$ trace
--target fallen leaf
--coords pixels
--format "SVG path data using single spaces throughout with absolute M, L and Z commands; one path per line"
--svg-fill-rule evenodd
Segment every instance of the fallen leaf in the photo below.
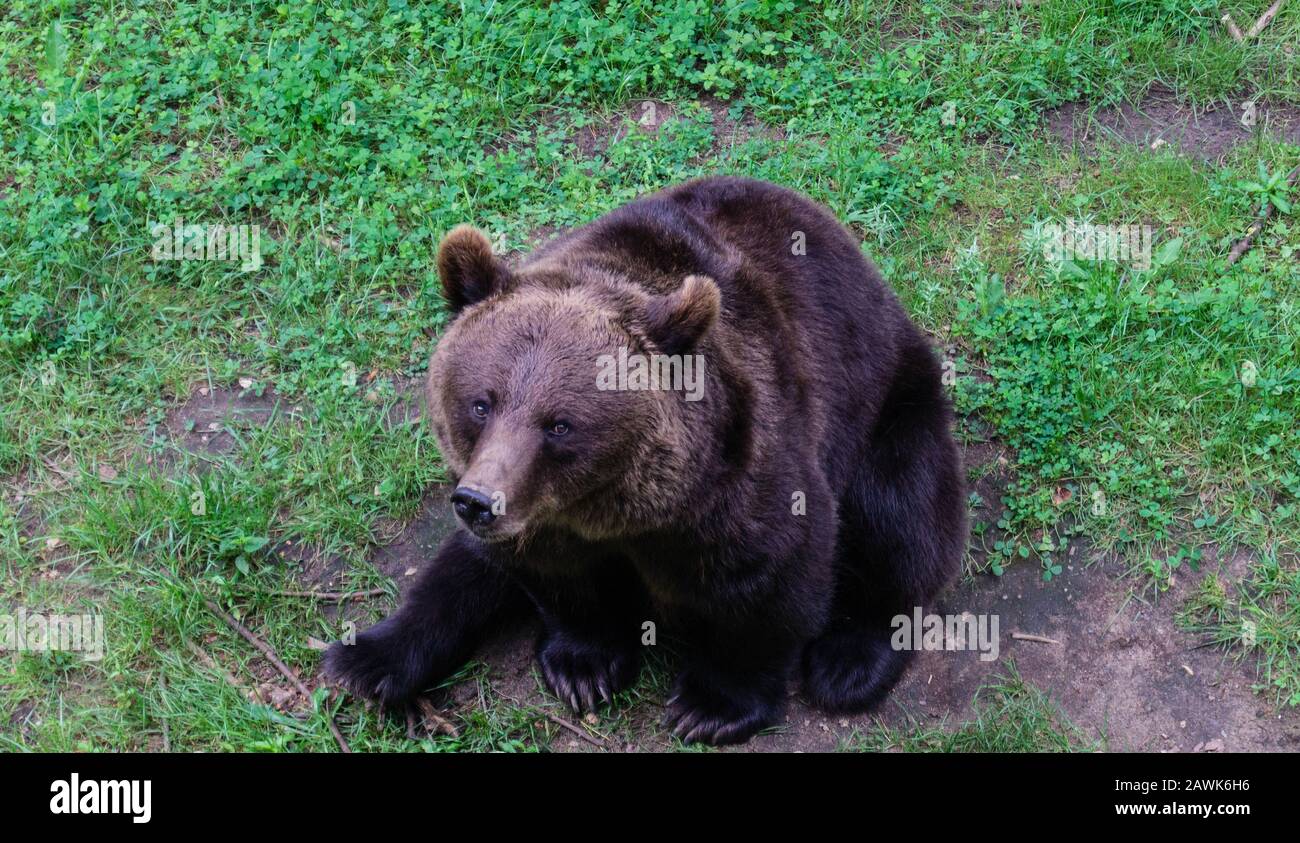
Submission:
M 268 689 L 266 685 L 262 686 L 264 696 L 267 700 L 269 704 L 278 709 L 283 710 L 288 709 L 297 697 L 296 691 L 277 686 L 272 686 Z

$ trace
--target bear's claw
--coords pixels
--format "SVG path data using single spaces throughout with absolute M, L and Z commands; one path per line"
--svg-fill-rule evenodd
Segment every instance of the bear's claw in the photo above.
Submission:
M 768 701 L 753 693 L 731 694 L 699 681 L 688 673 L 679 680 L 677 689 L 667 702 L 668 711 L 662 724 L 685 744 L 700 743 L 720 745 L 744 742 L 762 729 L 773 724 L 779 717 L 779 703 Z
M 579 714 L 594 710 L 599 703 L 609 703 L 617 693 L 628 687 L 635 681 L 638 664 L 635 651 L 585 640 L 564 632 L 553 632 L 545 635 L 538 645 L 537 657 L 544 682 L 552 693 Z

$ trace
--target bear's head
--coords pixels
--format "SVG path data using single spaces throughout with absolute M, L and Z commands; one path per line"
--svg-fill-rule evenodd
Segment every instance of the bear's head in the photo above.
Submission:
M 706 337 L 719 317 L 719 287 L 709 278 L 691 274 L 663 293 L 650 292 L 607 264 L 570 255 L 540 259 L 514 272 L 495 256 L 485 235 L 470 226 L 458 226 L 439 245 L 438 269 L 445 297 L 454 317 L 431 358 L 427 394 L 430 421 L 455 484 L 451 504 L 468 529 L 487 541 L 522 541 L 538 529 L 556 526 L 595 541 L 627 533 L 630 526 L 650 529 L 671 516 L 703 434 L 688 416 L 707 413 L 707 396 L 682 394 L 681 384 L 654 381 L 658 388 L 646 388 L 644 365 L 682 373 L 703 383 Z

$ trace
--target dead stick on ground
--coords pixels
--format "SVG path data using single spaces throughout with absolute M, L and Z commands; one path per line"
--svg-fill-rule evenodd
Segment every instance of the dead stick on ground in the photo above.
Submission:
M 355 592 L 328 592 L 283 590 L 270 592 L 274 596 L 309 598 L 331 602 L 342 602 L 352 599 L 360 599 L 387 594 L 387 589 L 381 587 Z
M 310 689 L 282 662 L 273 648 L 210 600 L 205 600 L 205 605 L 243 638 L 256 647 L 278 671 L 288 678 L 302 696 L 310 703 L 312 696 Z M 327 723 L 342 752 L 351 753 L 350 748 L 333 719 L 329 716 Z
M 234 688 L 242 693 L 248 692 L 247 688 L 232 674 L 216 663 L 212 657 L 187 638 L 184 642 L 188 650 L 202 663 L 212 671 L 220 675 Z
M 1013 632 L 1011 636 L 1013 639 L 1018 640 L 1041 643 L 1047 644 L 1060 645 L 1061 641 L 1042 636 Z
M 541 713 L 553 722 L 592 744 L 603 749 L 608 748 L 606 743 L 592 736 L 579 727 L 561 718 L 543 710 L 539 709 Z
M 54 472 L 64 479 L 71 481 L 75 479 L 71 473 L 55 464 L 52 460 L 43 457 L 43 461 L 47 468 Z
M 250 643 L 254 645 L 295 687 L 305 697 L 310 699 L 311 691 L 280 659 L 274 649 L 210 600 L 204 600 L 207 607 L 215 614 Z
M 1254 38 L 1269 24 L 1276 15 L 1285 0 L 1276 0 L 1270 7 L 1256 22 L 1246 33 L 1246 38 Z
M 1284 0 L 1276 0 L 1271 7 L 1244 33 L 1237 27 L 1229 13 L 1222 14 L 1221 20 L 1235 41 L 1240 42 L 1257 37 L 1271 22 L 1283 4 Z
M 1221 22 L 1225 25 L 1233 39 L 1238 42 L 1244 42 L 1244 36 L 1231 17 L 1229 13 L 1224 13 L 1221 18 Z
M 608 749 L 608 744 L 603 740 L 598 739 L 579 727 L 537 706 L 528 706 L 516 699 L 507 695 L 498 693 L 498 695 L 520 707 L 528 707 L 539 713 L 556 724 L 598 747 Z
M 454 738 L 460 736 L 455 725 L 441 715 L 430 701 L 426 697 L 420 697 L 416 701 L 426 723 L 431 722 L 434 727 L 434 732 L 450 736 Z
M 1258 217 L 1248 230 L 1247 234 L 1233 246 L 1227 260 L 1227 265 L 1231 266 L 1250 249 L 1256 236 L 1258 235 L 1274 212 L 1274 207 L 1272 202 L 1266 200 L 1263 204 Z M 1288 176 L 1288 184 L 1294 186 L 1300 178 L 1300 164 Z
M 406 726 L 406 733 L 409 740 L 415 741 L 419 739 L 416 729 L 416 714 L 414 709 L 408 707 L 405 712 Z
M 407 736 L 410 740 L 418 740 L 417 724 L 423 726 L 427 733 L 442 734 L 454 737 L 459 737 L 458 730 L 451 722 L 441 716 L 430 701 L 423 697 L 416 699 L 416 705 L 407 707 L 406 712 Z
M 171 753 L 171 748 L 169 734 L 169 729 L 166 716 L 162 716 L 160 720 L 162 734 L 163 748 L 164 753 Z M 159 674 L 159 689 L 165 698 L 166 693 L 166 684 L 165 677 Z

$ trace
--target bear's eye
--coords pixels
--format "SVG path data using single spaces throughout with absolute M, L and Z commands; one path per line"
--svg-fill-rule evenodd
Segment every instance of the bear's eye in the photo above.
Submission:
M 551 424 L 547 429 L 547 433 L 558 438 L 565 435 L 570 431 L 570 425 L 566 422 L 562 421 L 558 421 Z
M 476 401 L 471 406 L 472 414 L 479 419 L 486 418 L 489 412 L 489 407 L 487 403 L 483 401 Z

